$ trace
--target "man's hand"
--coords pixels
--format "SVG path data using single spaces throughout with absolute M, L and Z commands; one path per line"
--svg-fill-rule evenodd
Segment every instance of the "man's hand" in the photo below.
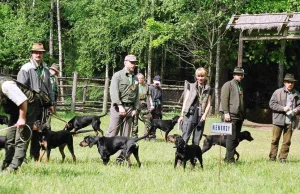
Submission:
M 155 108 L 153 105 L 151 105 L 150 109 L 151 113 Z
M 119 113 L 121 117 L 125 117 L 126 116 L 126 112 L 123 106 L 121 105 L 118 106 L 119 110 Z
M 179 125 L 183 123 L 184 117 L 182 116 L 180 116 L 179 120 L 178 118 L 178 123 Z
M 17 128 L 18 129 L 22 127 L 26 124 L 26 120 L 23 118 L 19 118 L 16 124 L 15 125 Z
M 289 108 L 291 107 L 287 106 L 285 108 L 284 106 L 284 111 L 287 112 L 291 109 Z
M 54 114 L 54 106 L 52 106 L 48 108 L 48 112 L 49 111 L 51 115 Z
M 136 114 L 136 110 L 132 110 L 131 116 L 134 117 Z
M 231 121 L 231 118 L 229 113 L 225 113 L 227 114 L 224 114 L 224 120 L 227 121 Z

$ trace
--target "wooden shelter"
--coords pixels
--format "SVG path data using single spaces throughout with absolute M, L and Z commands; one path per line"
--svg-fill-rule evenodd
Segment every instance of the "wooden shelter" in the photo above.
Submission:
M 296 12 L 292 13 L 282 13 L 260 14 L 251 14 L 233 15 L 227 25 L 227 29 L 233 28 L 241 31 L 239 40 L 238 61 L 238 66 L 242 67 L 243 47 L 243 41 L 248 40 L 300 40 L 300 12 Z

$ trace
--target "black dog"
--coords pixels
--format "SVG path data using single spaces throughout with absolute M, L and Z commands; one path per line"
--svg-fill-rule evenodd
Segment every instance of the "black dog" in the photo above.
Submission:
M 186 162 L 189 160 L 190 161 L 193 168 L 195 167 L 196 160 L 195 159 L 196 157 L 199 161 L 202 169 L 203 169 L 203 165 L 202 152 L 200 146 L 196 145 L 187 145 L 186 143 L 180 135 L 175 134 L 173 135 L 169 135 L 167 139 L 172 142 L 175 143 L 175 148 L 176 148 L 174 168 L 177 166 L 179 161 L 182 161 L 184 170 L 185 170 L 186 166 Z
M 44 156 L 46 150 L 47 152 L 46 162 L 49 162 L 49 160 L 51 149 L 53 149 L 59 146 L 59 150 L 62 156 L 62 161 L 63 163 L 65 158 L 64 149 L 66 144 L 73 158 L 73 161 L 76 162 L 76 157 L 74 153 L 73 140 L 73 135 L 75 134 L 89 132 L 94 130 L 87 130 L 83 131 L 71 132 L 65 130 L 57 131 L 51 131 L 51 128 L 46 126 L 47 125 L 40 125 L 39 128 L 39 132 L 40 142 L 42 149 L 39 156 L 38 161 L 39 162 L 41 162 L 43 156 Z
M 226 148 L 226 142 L 227 136 L 214 135 L 210 135 L 208 136 L 204 134 L 203 135 L 205 136 L 205 140 L 204 140 L 202 149 L 202 153 L 204 153 L 210 149 L 213 145 L 220 145 Z M 244 140 L 250 141 L 254 140 L 249 131 L 241 131 L 239 135 L 239 142 L 243 141 Z M 238 156 L 237 157 L 236 161 L 238 160 L 240 155 L 239 154 L 235 148 L 234 154 Z M 220 136 L 221 138 L 221 145 L 220 142 Z
M 71 119 L 66 125 L 64 129 L 68 131 L 75 129 L 75 132 L 85 127 L 86 127 L 91 124 L 96 134 L 97 135 L 98 135 L 98 131 L 100 131 L 103 137 L 103 132 L 100 128 L 100 124 L 101 124 L 100 118 L 106 115 L 105 113 L 104 115 L 100 116 L 93 115 L 85 116 L 76 116 Z
M 148 134 L 144 136 L 139 138 L 133 138 L 122 136 L 107 137 L 91 136 L 86 136 L 82 142 L 80 142 L 80 146 L 84 147 L 88 146 L 91 147 L 96 144 L 97 144 L 99 154 L 100 154 L 102 160 L 105 165 L 109 162 L 110 158 L 111 155 L 115 154 L 118 150 L 122 150 L 122 154 L 125 158 L 130 168 L 132 164 L 130 160 L 130 155 L 133 154 L 137 162 L 139 167 L 141 166 L 141 163 L 139 159 L 139 155 L 138 152 L 139 148 L 137 143 L 136 142 L 147 137 L 149 135 Z
M 180 117 L 178 116 L 176 116 L 174 117 L 170 120 L 153 119 L 152 124 L 150 125 L 152 125 L 150 130 L 152 131 L 157 129 L 158 128 L 165 132 L 165 140 L 167 143 L 167 138 L 169 133 L 170 133 L 171 129 L 172 131 L 177 122 Z
M 0 136 L 0 151 L 2 149 L 6 149 L 6 136 Z
M 8 123 L 8 117 L 3 115 L 0 115 L 0 124 L 3 125 L 7 125 Z

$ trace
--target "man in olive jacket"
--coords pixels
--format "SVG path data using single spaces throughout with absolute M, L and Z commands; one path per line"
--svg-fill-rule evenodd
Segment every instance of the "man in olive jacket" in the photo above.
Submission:
M 241 130 L 242 126 L 245 116 L 244 110 L 243 91 L 241 84 L 241 82 L 244 77 L 244 71 L 242 67 L 236 67 L 233 72 L 233 79 L 227 82 L 222 86 L 221 93 L 221 100 L 220 109 L 221 117 L 223 121 L 232 123 L 232 135 L 227 135 L 226 144 L 226 154 L 224 162 L 233 163 L 235 162 L 234 151 L 239 142 L 238 137 Z
M 294 75 L 290 74 L 286 74 L 284 81 L 284 87 L 277 89 L 273 94 L 270 100 L 269 105 L 273 112 L 272 119 L 273 128 L 272 131 L 272 137 L 270 154 L 269 155 L 270 161 L 276 161 L 277 154 L 278 150 L 278 146 L 280 139 L 282 133 L 283 135 L 283 140 L 279 156 L 280 162 L 285 163 L 289 152 L 289 148 L 291 144 L 291 139 L 293 130 L 297 128 L 298 124 L 298 120 L 296 116 L 300 111 L 300 96 L 299 92 L 294 89 L 294 84 L 297 80 L 294 79 Z

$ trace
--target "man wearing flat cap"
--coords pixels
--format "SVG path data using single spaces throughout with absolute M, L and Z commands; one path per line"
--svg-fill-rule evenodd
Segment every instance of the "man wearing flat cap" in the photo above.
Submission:
M 134 74 L 134 70 L 137 62 L 136 56 L 132 55 L 127 55 L 124 60 L 124 68 L 114 74 L 111 81 L 110 90 L 111 103 L 110 114 L 110 119 L 109 130 L 107 136 L 116 136 L 120 131 L 120 135 L 130 137 L 132 118 L 136 113 L 139 107 L 138 83 L 137 78 Z
M 235 149 L 239 142 L 238 137 L 241 130 L 245 115 L 244 107 L 243 90 L 241 82 L 244 77 L 244 69 L 241 67 L 235 67 L 233 73 L 233 79 L 227 82 L 222 86 L 221 93 L 221 97 L 220 110 L 222 122 L 223 121 L 232 123 L 232 135 L 227 135 L 226 144 L 226 153 L 224 161 L 228 163 L 234 163 L 235 161 L 234 155 Z
M 17 81 L 23 84 L 37 93 L 41 93 L 41 91 L 50 97 L 52 105 L 54 103 L 54 95 L 50 79 L 50 73 L 45 62 L 42 61 L 45 51 L 44 47 L 42 43 L 34 43 L 31 49 L 31 57 L 29 62 L 23 65 L 18 73 L 17 77 Z M 40 148 L 38 136 L 38 131 L 33 131 L 31 142 L 30 152 L 30 156 L 34 158 L 34 160 L 38 160 Z M 45 110 L 41 104 L 37 111 L 39 116 L 39 120 L 44 121 L 47 115 L 47 110 Z M 53 105 L 48 109 L 52 114 L 54 111 Z
M 283 139 L 281 148 L 278 157 L 281 163 L 285 163 L 289 152 L 293 130 L 297 128 L 298 124 L 298 120 L 295 116 L 300 113 L 300 96 L 299 92 L 294 89 L 294 85 L 297 80 L 294 77 L 294 75 L 287 73 L 284 78 L 284 86 L 276 90 L 273 94 L 270 100 L 269 105 L 273 112 L 272 117 L 272 122 L 273 126 L 272 133 L 271 149 L 269 155 L 270 161 L 276 161 L 279 143 L 280 139 L 282 133 L 283 135 Z

